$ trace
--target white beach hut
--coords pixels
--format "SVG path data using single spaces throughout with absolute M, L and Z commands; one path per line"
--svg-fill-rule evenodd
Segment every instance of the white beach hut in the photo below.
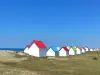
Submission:
M 69 56 L 69 49 L 68 48 L 64 46 L 65 47 L 62 47 L 59 51 L 59 56 Z
M 82 47 L 82 53 L 86 53 L 86 49 Z
M 90 51 L 94 51 L 93 47 L 92 49 L 91 47 Z
M 94 51 L 98 51 L 98 48 L 95 48 Z
M 24 53 L 28 53 L 28 44 L 24 49 Z
M 98 48 L 98 51 L 100 51 L 100 48 Z
M 90 50 L 87 46 L 86 48 L 85 46 L 86 52 L 90 51 Z
M 95 48 L 93 48 L 93 51 L 97 51 L 97 49 Z
M 59 56 L 59 49 L 57 47 L 53 46 L 51 46 L 46 52 L 46 56 Z
M 32 56 L 39 57 L 45 57 L 45 53 L 47 49 L 47 48 L 42 41 L 35 40 L 34 39 L 28 47 L 28 54 Z
M 77 55 L 76 52 L 76 47 L 75 46 L 71 46 L 69 50 L 69 55 Z
M 82 54 L 82 48 L 78 46 L 77 46 L 76 50 L 76 54 Z
M 99 48 L 97 48 L 97 51 L 99 51 Z

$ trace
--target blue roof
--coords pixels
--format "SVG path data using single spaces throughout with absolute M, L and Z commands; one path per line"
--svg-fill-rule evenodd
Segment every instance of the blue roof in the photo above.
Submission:
M 60 51 L 56 48 L 58 47 L 52 46 L 48 49 L 52 48 L 51 49 L 56 52 L 56 51 Z

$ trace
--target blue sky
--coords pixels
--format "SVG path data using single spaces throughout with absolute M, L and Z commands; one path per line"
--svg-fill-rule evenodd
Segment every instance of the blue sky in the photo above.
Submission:
M 100 43 L 100 2 L 99 0 L 0 0 L 0 47 L 3 48 L 23 48 L 33 40 L 35 39 L 37 40 L 41 40 L 48 46 L 54 45 L 55 46 L 71 45 L 86 46 L 94 48 L 95 47 L 99 47 Z

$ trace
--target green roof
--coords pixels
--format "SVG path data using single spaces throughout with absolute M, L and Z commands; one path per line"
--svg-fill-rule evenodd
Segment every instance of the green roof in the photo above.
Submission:
M 72 49 L 76 51 L 77 48 L 75 46 L 71 46 Z

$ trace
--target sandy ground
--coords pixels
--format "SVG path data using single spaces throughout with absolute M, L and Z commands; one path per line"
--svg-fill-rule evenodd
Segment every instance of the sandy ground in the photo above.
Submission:
M 12 61 L 16 62 L 15 61 L 17 62 L 28 59 L 24 57 L 22 58 L 17 58 L 13 57 L 17 54 L 15 51 L 11 51 L 7 50 L 8 51 L 4 50 L 1 50 L 0 53 L 0 61 L 4 62 L 8 61 L 7 62 L 9 61 L 14 62 Z
M 2 50 L 4 51 L 0 51 L 0 75 L 100 75 L 100 64 L 99 66 L 100 62 L 100 52 L 88 52 L 85 54 L 77 55 L 77 56 L 61 57 L 52 57 L 42 58 L 38 58 L 31 56 L 24 55 L 26 54 L 22 52 L 8 51 L 10 50 L 6 51 Z M 93 58 L 95 57 L 99 60 L 94 60 Z
M 8 51 L 2 50 L 0 52 L 0 75 L 37 75 L 37 72 L 33 71 L 35 72 L 24 69 L 20 68 L 22 69 L 18 68 L 12 67 L 2 64 L 1 62 L 19 62 L 23 60 L 26 60 L 27 58 L 28 57 L 17 58 L 13 57 L 16 55 L 16 52 L 15 51 L 11 51 L 7 50 Z M 22 54 L 23 53 L 19 53 L 17 54 Z M 39 75 L 39 74 L 38 73 L 38 75 Z

